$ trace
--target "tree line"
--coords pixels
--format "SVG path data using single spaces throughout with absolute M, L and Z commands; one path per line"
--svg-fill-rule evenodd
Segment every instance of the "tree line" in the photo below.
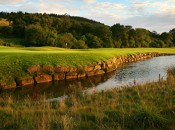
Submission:
M 72 16 L 66 15 L 68 14 L 63 15 L 40 13 L 34 13 L 12 12 L 11 13 L 5 12 L 0 12 L 0 18 L 6 19 L 10 22 L 10 26 L 4 26 L 0 27 L 0 35 L 6 37 L 11 37 L 20 38 L 24 40 L 20 44 L 24 46 L 52 46 L 57 47 L 81 49 L 92 48 L 107 48 L 111 47 L 118 48 L 124 48 L 129 47 L 133 48 L 140 47 L 155 47 L 159 48 L 166 47 L 175 47 L 175 28 L 168 32 L 164 32 L 159 35 L 156 31 L 150 32 L 149 30 L 142 28 L 134 28 L 131 26 L 125 26 L 117 23 L 112 26 L 108 26 L 102 23 L 91 20 L 85 18 Z

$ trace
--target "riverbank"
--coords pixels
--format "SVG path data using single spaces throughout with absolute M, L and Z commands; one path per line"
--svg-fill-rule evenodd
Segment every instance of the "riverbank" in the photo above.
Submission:
M 175 54 L 175 48 L 161 48 L 157 49 L 151 48 L 143 48 L 109 49 L 98 49 L 78 50 L 74 50 L 58 48 L 48 47 L 40 47 L 20 48 L 0 47 L 0 61 L 4 64 L 0 64 L 0 83 L 1 89 L 13 88 L 17 86 L 25 86 L 29 84 L 33 84 L 45 82 L 49 82 L 55 80 L 67 80 L 80 78 L 84 78 L 88 76 L 92 76 L 109 72 L 114 70 L 123 63 L 132 62 L 145 59 L 164 54 Z
M 82 90 L 81 85 L 71 88 L 73 92 L 68 98 L 59 102 L 43 102 L 43 100 L 48 99 L 44 95 L 37 101 L 29 97 L 17 101 L 13 95 L 1 95 L 0 100 L 0 129 L 66 129 L 173 129 L 175 125 L 175 95 L 174 97 L 175 89 L 175 75 L 169 75 L 166 81 L 161 81 L 153 83 L 148 83 L 143 85 L 139 85 L 131 87 L 127 87 L 123 86 L 122 89 L 117 88 L 103 92 L 97 93 L 95 92 L 91 95 L 82 95 Z M 170 74 L 174 74 L 175 70 L 167 72 Z

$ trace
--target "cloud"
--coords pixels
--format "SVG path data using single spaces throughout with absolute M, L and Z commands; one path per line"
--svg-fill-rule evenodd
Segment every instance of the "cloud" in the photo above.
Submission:
M 166 14 L 170 14 L 175 15 L 175 2 L 170 1 L 172 0 L 168 0 L 164 2 L 154 2 L 150 7 L 154 9 L 155 9 L 153 13 L 158 14 L 163 14 L 161 15 L 165 14 L 168 15 Z
M 10 5 L 17 4 L 27 1 L 25 0 L 0 0 L 0 5 L 8 5 L 6 4 Z
M 150 12 L 146 9 L 148 9 L 150 5 L 150 2 L 149 1 L 141 2 L 137 2 L 133 1 L 135 2 L 131 2 L 131 5 L 127 7 L 127 10 L 129 14 L 133 16 L 134 15 L 138 15 L 136 16 L 142 15 L 146 15 Z
M 165 32 L 167 32 L 171 29 L 175 28 L 175 23 L 174 25 L 175 17 L 172 15 L 151 15 L 146 17 L 140 16 L 135 16 L 131 18 L 126 19 L 122 21 L 123 20 L 119 21 L 125 25 L 131 25 L 135 28 L 145 28 L 151 30 L 149 31 L 153 31 L 155 30 L 160 33 L 167 31 Z
M 122 16 L 125 11 L 124 12 L 125 8 L 122 4 L 115 3 L 105 2 L 97 2 L 91 6 L 85 7 L 81 7 L 83 8 L 88 11 L 86 12 L 91 15 L 93 14 L 93 15 L 97 16 L 97 14 L 102 16 L 105 15 L 115 16 L 123 18 L 122 17 L 124 16 Z
M 160 0 L 154 1 L 156 0 L 131 0 L 119 1 L 117 2 L 113 0 L 109 1 L 105 0 L 102 1 L 98 0 L 0 0 L 0 7 L 2 11 L 21 11 L 30 12 L 51 13 L 64 14 L 66 13 L 75 16 L 79 16 L 84 17 L 98 21 L 99 21 L 108 25 L 112 25 L 116 23 L 119 23 L 127 25 L 131 25 L 134 27 L 142 27 L 147 28 L 151 30 L 155 30 L 159 32 L 166 31 L 167 31 L 171 28 L 175 28 L 175 0 L 165 0 L 167 1 Z
M 115 3 L 105 2 L 97 2 L 99 3 L 95 3 L 97 4 L 93 7 L 98 9 L 109 10 L 107 9 L 112 10 L 119 10 L 120 8 L 120 10 L 124 8 L 122 4 Z
M 121 4 L 117 3 L 105 2 L 96 2 L 91 5 L 84 7 L 86 6 L 82 6 L 81 9 L 81 10 L 85 10 L 83 14 L 83 17 L 86 17 L 94 20 L 99 21 L 108 25 L 112 25 L 118 21 L 120 20 L 118 19 L 123 19 L 127 16 L 123 13 L 127 13 L 125 11 L 125 6 Z
M 63 14 L 67 13 L 71 15 L 76 15 L 77 13 L 77 8 L 72 6 L 69 7 L 63 4 L 57 4 L 53 2 L 49 2 L 43 1 L 42 2 L 38 2 L 38 4 L 33 4 L 32 2 L 25 4 L 27 5 L 22 5 L 17 8 L 17 10 L 21 10 L 27 12 L 36 13 L 34 12 L 43 13 L 50 13 Z
M 49 1 L 57 3 L 59 2 L 63 3 L 68 2 L 74 3 L 76 2 L 80 2 L 89 3 L 87 4 L 95 3 L 97 1 L 95 0 L 49 0 Z M 45 2 L 49 2 L 45 0 L 44 0 Z M 43 0 L 39 0 L 42 1 L 43 1 Z
M 131 25 L 134 27 L 138 27 L 146 28 L 152 31 L 155 30 L 160 33 L 164 31 L 168 31 L 173 28 L 175 28 L 175 22 L 174 24 L 175 18 L 175 1 L 173 0 L 159 1 L 161 0 L 154 1 L 154 0 L 139 2 L 136 1 L 138 0 L 131 0 L 131 4 L 125 8 L 127 11 L 129 15 L 128 16 L 126 19 L 120 19 L 120 23 L 127 25 Z
M 146 2 L 134 2 L 133 5 L 135 7 L 144 7 L 149 5 L 150 4 L 149 1 L 144 1 Z
M 77 8 L 75 7 L 71 7 L 67 8 L 65 5 L 57 4 L 49 4 L 41 3 L 39 6 L 39 12 L 52 13 L 63 14 L 67 13 L 71 15 L 75 15 L 77 11 Z M 49 5 L 50 8 L 48 8 Z
M 97 1 L 95 0 L 82 0 L 85 2 L 91 4 L 91 3 L 95 3 Z
M 171 14 L 175 14 L 175 1 L 173 0 L 169 0 L 163 1 L 159 0 L 155 1 L 154 0 L 139 2 L 131 0 L 132 1 L 130 7 L 128 7 L 129 9 L 131 14 L 134 15 L 143 15 L 156 14 L 160 15 L 158 14 L 164 15 Z

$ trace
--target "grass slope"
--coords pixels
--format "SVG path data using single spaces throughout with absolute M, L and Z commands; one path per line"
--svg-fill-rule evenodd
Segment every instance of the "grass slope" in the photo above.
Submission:
M 23 47 L 8 47 L 0 46 L 0 82 L 10 82 L 14 80 L 14 78 L 19 77 L 27 76 L 27 68 L 36 65 L 59 66 L 58 65 L 74 66 L 79 65 L 85 65 L 98 61 L 107 60 L 113 56 L 126 55 L 140 53 L 151 52 L 168 53 L 175 54 L 175 48 L 163 48 L 158 49 L 152 48 L 136 48 L 116 49 L 97 49 L 77 50 L 65 49 L 61 48 L 47 47 L 31 47 L 27 48 Z
M 44 97 L 40 99 L 42 102 L 33 100 L 30 97 L 22 99 L 21 101 L 15 100 L 14 96 L 5 95 L 0 97 L 0 129 L 28 129 L 32 130 L 39 129 L 63 129 L 68 130 L 75 129 L 73 130 L 93 129 L 98 130 L 107 129 L 111 130 L 122 129 L 149 129 L 147 130 L 156 129 L 174 129 L 175 123 L 175 77 L 171 76 L 166 81 L 162 81 L 155 83 L 150 83 L 143 85 L 131 87 L 124 87 L 121 89 L 116 89 L 110 90 L 106 92 L 95 93 L 95 92 L 91 95 L 82 95 L 81 86 L 72 88 L 73 94 L 67 99 L 60 102 L 43 102 Z

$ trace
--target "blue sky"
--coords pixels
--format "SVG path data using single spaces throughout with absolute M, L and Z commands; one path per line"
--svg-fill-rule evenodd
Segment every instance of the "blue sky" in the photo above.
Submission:
M 167 32 L 171 29 L 175 28 L 175 0 L 0 0 L 0 11 L 9 11 L 7 12 L 15 11 L 13 12 L 19 11 L 35 13 L 36 12 L 45 13 L 43 12 L 49 13 L 64 14 L 66 13 L 73 16 L 80 16 L 99 21 L 106 24 L 107 25 L 112 25 L 116 23 L 120 23 L 126 25 L 130 25 L 134 27 L 135 28 L 146 28 L 150 30 L 151 31 L 157 31 L 158 33 Z

